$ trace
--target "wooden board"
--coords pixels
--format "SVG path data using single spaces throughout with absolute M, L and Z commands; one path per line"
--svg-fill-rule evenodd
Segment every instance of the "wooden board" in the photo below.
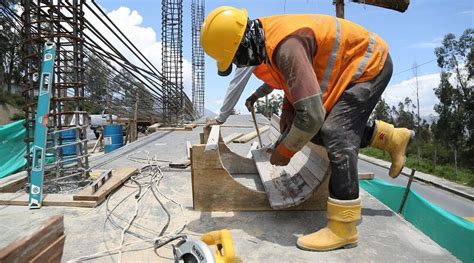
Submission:
M 155 129 L 157 130 L 155 131 L 187 131 L 191 130 L 189 128 L 181 127 L 160 127 Z M 192 131 L 192 128 L 191 129 Z
M 205 150 L 206 152 L 209 151 L 213 151 L 217 150 L 219 140 L 220 132 L 220 126 L 218 125 L 213 125 L 211 129 L 211 131 L 208 137 Z
M 186 130 L 190 130 L 192 131 L 196 126 L 197 128 L 197 124 L 195 123 L 191 123 L 189 124 L 185 124 L 184 127 Z
M 259 143 L 255 141 L 253 142 L 252 142 L 251 146 L 248 152 L 246 157 L 250 159 L 253 157 L 252 152 L 252 151 L 257 149 L 259 144 Z
M 169 163 L 169 167 L 174 168 L 179 168 L 183 169 L 188 167 L 191 163 L 190 159 L 189 159 L 186 157 L 179 160 L 175 161 Z
M 187 158 L 190 159 L 190 153 L 192 146 L 190 141 L 186 141 L 186 150 Z
M 64 230 L 63 215 L 58 215 L 50 218 L 41 224 L 36 228 L 13 242 L 6 247 L 0 250 L 0 262 L 27 262 L 33 259 L 45 259 L 41 256 L 51 255 L 54 259 L 63 254 L 62 253 L 64 241 Z M 35 261 L 38 262 L 60 262 L 60 256 L 58 261 Z
M 233 140 L 234 143 L 246 143 L 256 137 L 257 137 L 257 131 L 252 131 L 238 138 Z M 269 130 L 270 126 L 266 125 L 266 126 L 259 128 L 260 135 L 261 135 L 268 130 Z
M 268 211 L 273 210 L 269 203 L 266 193 L 255 189 L 248 188 L 237 181 L 232 174 L 247 174 L 249 178 L 255 178 L 255 180 L 260 180 L 255 163 L 250 159 L 238 155 L 234 153 L 223 143 L 219 143 L 219 147 L 217 152 L 204 152 L 205 145 L 193 145 L 191 157 L 192 162 L 191 166 L 192 176 L 193 202 L 193 209 L 201 211 Z M 305 202 L 283 210 L 326 210 L 328 175 L 320 185 L 320 191 L 314 191 L 313 195 Z
M 244 134 L 242 133 L 233 133 L 223 138 L 224 143 L 227 143 L 225 144 L 232 142 L 233 140 L 238 138 L 242 136 Z
M 310 198 L 314 190 L 318 187 L 320 183 L 310 170 L 305 169 L 305 165 L 308 161 L 307 157 L 293 158 L 287 166 L 272 166 L 269 161 L 271 153 L 267 152 L 266 148 L 252 151 L 256 165 L 270 203 L 271 207 L 275 209 L 279 209 L 291 207 L 299 204 Z M 305 179 L 305 177 L 313 179 L 311 180 Z M 297 153 L 297 155 L 302 155 L 302 153 Z M 308 180 L 310 184 L 305 181 Z
M 370 180 L 374 179 L 375 176 L 373 172 L 368 172 L 364 173 L 359 173 L 358 176 L 359 180 Z
M 0 192 L 15 192 L 22 188 L 27 182 L 28 178 L 27 173 L 26 171 L 21 171 L 23 172 L 16 173 L 1 179 L 0 180 Z
M 62 257 L 64 244 L 65 240 L 65 235 L 63 234 L 49 246 L 39 253 L 39 254 L 32 258 L 29 262 L 34 263 L 41 263 L 48 262 L 46 263 L 61 262 Z
M 83 207 L 92 208 L 97 206 L 98 202 L 94 201 L 74 200 L 72 195 L 62 194 L 44 194 L 42 206 L 53 206 L 76 207 Z M 29 202 L 29 197 L 27 193 L 0 193 L 0 205 L 28 206 Z
M 82 190 L 74 195 L 73 198 L 74 200 L 95 201 L 100 203 L 106 199 L 107 195 L 111 193 L 111 192 L 122 184 L 132 176 L 138 172 L 138 168 L 128 167 L 123 167 L 112 171 L 112 178 L 105 182 L 103 186 L 94 193 L 93 194 L 91 186 L 87 186 Z

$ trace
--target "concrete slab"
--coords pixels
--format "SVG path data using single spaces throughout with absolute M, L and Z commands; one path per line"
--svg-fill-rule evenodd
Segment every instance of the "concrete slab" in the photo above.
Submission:
M 167 168 L 167 162 L 186 156 L 186 141 L 198 143 L 200 127 L 192 131 L 158 132 L 135 143 L 135 149 L 132 143 L 114 155 L 105 156 L 95 160 L 96 168 L 109 168 L 125 166 L 142 167 L 146 164 L 126 159 L 127 155 L 136 151 L 149 152 L 156 155 L 162 166 L 164 176 L 159 185 L 160 192 L 184 206 L 184 217 L 176 204 L 158 194 L 171 216 L 167 233 L 179 228 L 187 222 L 187 226 L 184 232 L 191 238 L 196 238 L 208 231 L 225 228 L 232 232 L 236 255 L 244 262 L 402 262 L 457 262 L 456 258 L 435 243 L 407 222 L 393 213 L 381 203 L 362 190 L 361 194 L 363 206 L 362 219 L 358 226 L 360 237 L 359 247 L 348 250 L 339 250 L 327 252 L 309 252 L 296 248 L 295 243 L 298 236 L 318 230 L 326 224 L 325 212 L 309 212 L 305 211 L 287 212 L 278 211 L 266 212 L 209 212 L 203 213 L 192 210 L 192 201 L 190 168 L 182 170 Z M 106 221 L 107 204 L 110 210 L 119 203 L 112 218 L 121 227 L 125 227 L 137 209 L 135 196 L 137 186 L 130 182 L 112 195 L 109 201 L 94 209 L 76 208 L 44 207 L 38 210 L 29 210 L 25 207 L 0 207 L 0 247 L 3 247 L 36 223 L 54 214 L 63 214 L 65 219 L 66 239 L 63 261 L 118 247 L 121 242 L 122 229 L 114 227 L 110 220 Z M 137 234 L 150 238 L 157 236 L 167 221 L 166 213 L 155 199 L 152 193 L 142 189 L 142 193 L 147 193 L 140 201 L 138 207 L 138 215 L 130 230 Z M 127 247 L 126 250 L 147 249 L 122 253 L 122 262 L 172 262 L 172 246 L 168 244 L 154 252 L 153 244 L 141 242 Z M 245 122 L 251 124 L 249 115 L 245 116 L 232 116 L 227 123 Z M 251 142 L 244 145 L 229 145 L 244 156 Z M 119 256 L 115 254 L 94 260 L 100 262 L 115 262 Z M 141 240 L 129 234 L 125 234 L 124 243 L 137 242 Z M 224 136 L 239 130 L 235 129 L 223 129 Z

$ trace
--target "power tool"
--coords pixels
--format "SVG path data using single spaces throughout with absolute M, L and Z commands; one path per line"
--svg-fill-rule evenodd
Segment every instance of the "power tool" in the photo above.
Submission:
M 235 257 L 232 238 L 229 230 L 223 228 L 222 230 L 212 231 L 205 234 L 201 237 L 201 240 L 195 240 L 186 238 L 182 240 L 173 247 L 174 256 L 176 263 L 232 263 Z M 215 246 L 216 250 L 213 252 L 210 246 Z

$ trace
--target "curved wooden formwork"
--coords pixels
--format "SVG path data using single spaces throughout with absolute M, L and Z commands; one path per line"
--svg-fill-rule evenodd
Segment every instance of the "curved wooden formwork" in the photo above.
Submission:
M 214 140 L 215 146 L 202 144 L 193 146 L 191 152 L 191 161 L 193 196 L 193 206 L 195 210 L 206 211 L 250 211 L 279 209 L 292 210 L 325 210 L 328 193 L 327 189 L 328 181 L 328 162 L 324 148 L 315 145 L 307 146 L 292 159 L 289 165 L 282 168 L 277 168 L 269 164 L 268 160 L 269 156 L 264 149 L 253 151 L 254 159 L 245 158 L 235 153 L 223 142 L 218 132 L 218 140 Z M 278 133 L 276 129 L 272 126 L 270 136 L 273 142 Z M 208 141 L 212 141 L 211 137 L 217 135 L 212 133 Z

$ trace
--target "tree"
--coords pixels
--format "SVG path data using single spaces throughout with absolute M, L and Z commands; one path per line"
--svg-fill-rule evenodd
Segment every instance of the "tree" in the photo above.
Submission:
M 92 114 L 99 114 L 105 109 L 106 101 L 106 87 L 108 84 L 108 78 L 110 74 L 110 70 L 106 64 L 96 56 L 88 51 L 86 54 L 87 59 L 84 61 L 85 71 L 84 77 L 86 84 L 85 88 L 87 100 L 85 102 L 85 107 L 86 111 Z
M 474 33 L 474 29 L 466 29 L 458 41 L 453 33 L 447 34 L 442 42 L 442 46 L 435 49 L 438 65 L 441 70 L 441 81 L 439 86 L 435 89 L 435 93 L 441 102 L 433 108 L 439 115 L 435 137 L 439 141 L 453 150 L 455 168 L 457 172 L 458 160 L 458 153 L 466 148 L 467 156 L 467 163 L 472 166 L 474 147 L 472 142 L 474 142 L 474 101 L 473 80 L 472 82 L 474 57 L 473 52 L 474 43 L 473 39 Z
M 18 30 L 19 26 L 10 16 L 7 12 L 7 9 L 15 12 L 15 7 L 19 0 L 3 0 L 0 6 L 0 86 L 6 84 L 8 92 L 11 92 L 11 86 L 12 82 L 19 84 L 21 77 L 21 59 L 19 54 L 20 48 L 20 38 Z
M 394 108 L 393 106 L 392 111 L 394 114 L 394 121 L 397 127 L 404 127 L 410 129 L 414 129 L 415 125 L 415 113 L 413 109 L 415 109 L 416 108 L 412 101 L 409 97 L 406 97 L 403 103 L 399 101 L 398 108 L 398 109 Z
M 269 118 L 271 118 L 271 114 L 275 114 L 279 115 L 280 109 L 282 105 L 283 101 L 283 97 L 279 94 L 272 94 L 269 99 L 268 97 L 264 100 L 257 100 L 256 107 L 256 113 L 260 113 Z
M 394 122 L 393 119 L 392 112 L 389 105 L 386 102 L 383 98 L 379 100 L 379 101 L 375 107 L 371 117 L 374 120 L 381 120 L 392 123 Z

